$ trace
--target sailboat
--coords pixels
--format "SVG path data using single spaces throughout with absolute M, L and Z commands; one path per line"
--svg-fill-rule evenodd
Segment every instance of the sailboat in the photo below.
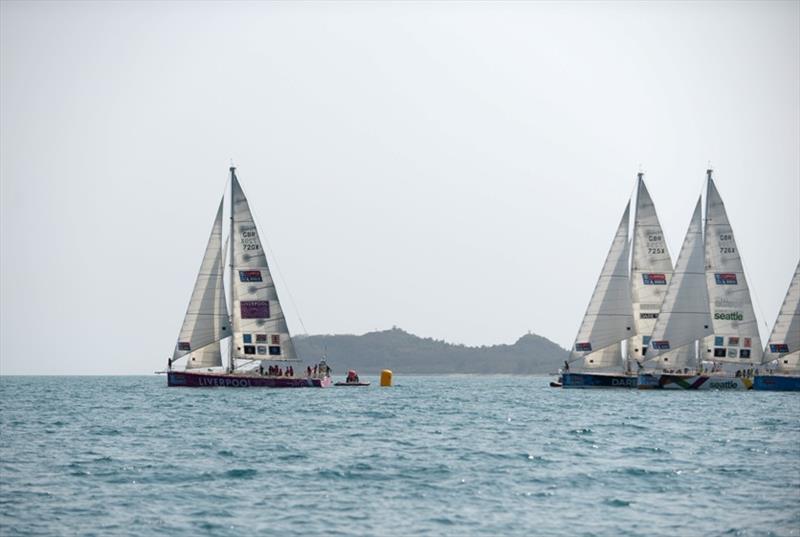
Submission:
M 289 376 L 275 364 L 299 362 L 249 203 L 237 179 L 235 166 L 230 166 L 230 228 L 228 240 L 223 248 L 223 217 L 224 197 L 220 202 L 187 311 L 167 371 L 168 386 L 202 387 L 207 386 L 296 388 L 305 387 L 327 387 L 331 385 L 328 364 L 320 363 L 314 375 Z M 227 308 L 224 284 L 225 276 L 225 260 L 230 257 L 230 316 Z M 228 340 L 228 364 L 223 368 L 221 346 L 222 340 Z M 174 369 L 175 362 L 186 358 L 185 370 Z
M 633 388 L 637 386 L 638 375 L 631 371 L 631 364 L 639 362 L 647 352 L 650 331 L 657 318 L 666 286 L 672 275 L 672 264 L 655 208 L 643 179 L 643 172 L 637 175 L 637 193 L 632 240 L 628 236 L 630 201 L 624 212 L 579 331 L 569 360 L 561 376 L 561 385 L 565 388 L 606 388 L 610 387 Z M 570 372 L 568 364 L 582 359 L 580 371 Z M 622 342 L 626 342 L 627 358 L 622 358 Z M 628 265 L 629 253 L 631 258 L 630 271 Z
M 798 264 L 765 349 L 762 364 L 773 364 L 777 371 L 755 376 L 754 380 L 753 389 L 768 391 L 800 391 L 800 261 Z
M 753 387 L 748 368 L 740 369 L 735 375 L 723 370 L 723 363 L 750 366 L 761 362 L 760 337 L 741 258 L 725 208 L 709 168 L 707 172 L 706 219 L 703 229 L 701 217 L 701 198 L 697 203 L 677 262 L 674 276 L 668 287 L 665 299 L 651 336 L 648 363 L 660 370 L 640 372 L 638 384 L 639 389 L 710 389 L 745 390 Z M 683 368 L 677 367 L 668 361 L 677 352 L 683 352 L 686 357 L 694 356 L 693 367 L 683 358 Z

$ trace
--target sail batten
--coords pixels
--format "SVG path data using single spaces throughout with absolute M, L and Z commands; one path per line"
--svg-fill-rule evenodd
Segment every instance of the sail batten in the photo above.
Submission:
M 219 206 L 197 278 L 173 355 L 173 361 L 187 355 L 191 355 L 187 362 L 187 368 L 200 367 L 214 367 L 221 366 L 221 355 L 219 351 L 219 341 L 230 335 L 228 311 L 225 301 L 223 281 L 224 273 L 224 264 L 222 252 L 222 222 L 223 200 Z

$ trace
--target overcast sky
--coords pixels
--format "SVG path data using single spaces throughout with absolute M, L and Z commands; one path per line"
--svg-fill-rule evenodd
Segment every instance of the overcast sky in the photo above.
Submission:
M 233 3 L 4 2 L 0 3 L 0 170 L 2 205 L 2 321 L 0 374 L 149 373 L 162 366 L 173 349 L 232 158 L 270 253 L 291 330 L 312 333 L 362 333 L 396 325 L 419 335 L 470 345 L 512 343 L 528 330 L 570 347 L 641 164 L 675 261 L 710 160 L 742 254 L 764 339 L 768 336 L 800 253 L 800 2 L 619 3 Z

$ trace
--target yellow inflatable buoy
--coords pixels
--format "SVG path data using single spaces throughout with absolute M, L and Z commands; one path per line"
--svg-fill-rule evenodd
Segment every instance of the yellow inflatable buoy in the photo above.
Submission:
M 393 374 L 391 370 L 386 369 L 382 370 L 380 378 L 380 386 L 385 387 L 390 387 L 392 384 L 392 376 Z

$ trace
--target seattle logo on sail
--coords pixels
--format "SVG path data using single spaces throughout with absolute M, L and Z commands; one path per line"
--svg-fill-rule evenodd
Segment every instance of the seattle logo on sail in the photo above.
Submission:
M 655 273 L 643 273 L 642 276 L 644 285 L 666 285 L 667 282 L 665 274 Z
M 737 285 L 737 277 L 735 273 L 716 273 L 714 274 L 716 285 Z

